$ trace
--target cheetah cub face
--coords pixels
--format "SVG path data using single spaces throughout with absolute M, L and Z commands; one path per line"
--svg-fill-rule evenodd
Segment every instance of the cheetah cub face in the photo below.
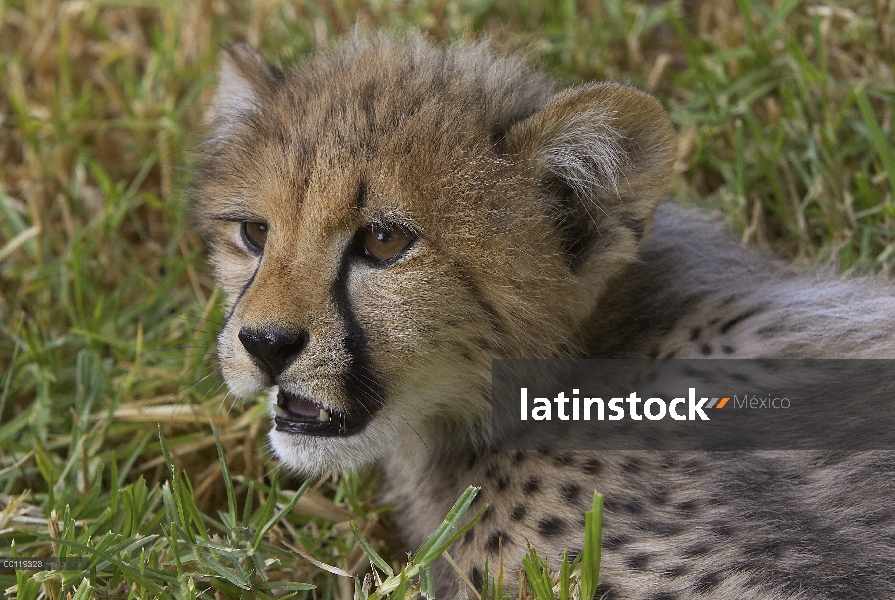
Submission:
M 245 45 L 231 45 L 224 53 L 194 193 L 198 218 L 207 236 L 216 275 L 227 296 L 226 321 L 219 337 L 219 357 L 225 381 L 236 398 L 249 398 L 271 388 L 272 447 L 285 463 L 308 474 L 353 467 L 382 458 L 410 437 L 428 442 L 450 432 L 487 442 L 491 359 L 505 357 L 550 357 L 574 353 L 573 337 L 613 276 L 635 256 L 657 202 L 668 182 L 674 143 L 672 128 L 661 106 L 648 95 L 620 85 L 584 85 L 554 94 L 550 83 L 515 58 L 497 57 L 482 45 L 435 49 L 422 40 L 379 38 L 350 40 L 282 72 Z

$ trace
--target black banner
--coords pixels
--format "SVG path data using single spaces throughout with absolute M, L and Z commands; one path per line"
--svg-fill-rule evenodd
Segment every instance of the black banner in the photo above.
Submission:
M 492 448 L 499 450 L 829 450 L 852 451 L 895 449 L 895 360 L 771 360 L 743 359 L 721 360 L 695 359 L 691 360 L 494 360 L 492 374 Z

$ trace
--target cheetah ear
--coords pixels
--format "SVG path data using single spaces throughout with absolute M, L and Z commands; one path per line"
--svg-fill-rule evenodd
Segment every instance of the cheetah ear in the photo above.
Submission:
M 216 131 L 216 137 L 226 134 L 249 113 L 257 107 L 265 91 L 273 87 L 282 76 L 281 72 L 269 64 L 256 50 L 246 43 L 232 43 L 223 48 L 218 76 L 218 85 L 209 110 L 206 114 L 206 120 Z
M 536 113 L 513 126 L 506 135 L 505 148 L 523 160 L 532 161 L 547 210 L 556 223 L 572 270 L 577 272 L 589 262 L 603 263 L 620 258 L 633 259 L 648 228 L 656 205 L 669 185 L 675 153 L 675 135 L 666 112 L 654 98 L 631 87 L 617 84 L 598 83 L 583 85 L 560 92 Z

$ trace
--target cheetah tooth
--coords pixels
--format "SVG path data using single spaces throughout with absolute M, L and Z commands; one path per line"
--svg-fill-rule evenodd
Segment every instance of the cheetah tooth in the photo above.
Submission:
M 325 422 L 330 420 L 331 418 L 330 414 L 326 409 L 322 408 L 321 407 L 319 414 L 318 421 L 321 422 Z

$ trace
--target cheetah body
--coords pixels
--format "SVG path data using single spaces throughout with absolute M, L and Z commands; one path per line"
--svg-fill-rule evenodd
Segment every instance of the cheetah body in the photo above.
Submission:
M 656 100 L 626 86 L 591 83 L 555 93 L 552 83 L 513 57 L 498 57 L 481 45 L 436 49 L 419 39 L 380 37 L 351 39 L 282 72 L 245 45 L 230 46 L 225 54 L 194 189 L 196 214 L 208 238 L 216 274 L 227 295 L 227 318 L 218 341 L 222 371 L 234 396 L 249 399 L 273 385 L 271 448 L 287 466 L 307 474 L 380 463 L 384 502 L 396 506 L 393 521 L 409 548 L 421 543 L 468 484 L 482 486 L 477 502 L 491 505 L 480 523 L 449 551 L 466 577 L 479 586 L 486 553 L 494 566 L 501 546 L 510 591 L 528 542 L 555 563 L 563 549 L 581 550 L 583 514 L 595 489 L 606 496 L 601 593 L 610 598 L 668 600 L 675 598 L 895 598 L 895 461 L 890 454 L 631 452 L 495 452 L 490 449 L 490 371 L 493 358 L 726 358 L 895 358 L 895 296 L 886 284 L 799 274 L 732 243 L 722 227 L 660 199 L 668 186 L 675 147 L 672 126 Z M 452 596 L 468 589 L 445 561 L 435 573 L 440 593 Z

